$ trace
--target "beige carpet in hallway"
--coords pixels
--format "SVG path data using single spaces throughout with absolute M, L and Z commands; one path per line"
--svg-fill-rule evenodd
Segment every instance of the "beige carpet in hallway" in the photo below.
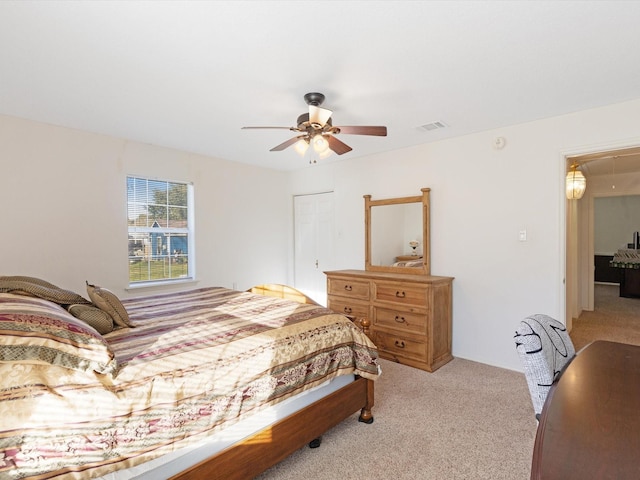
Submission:
M 454 360 L 432 374 L 381 359 L 383 374 L 376 383 L 376 401 L 373 425 L 358 423 L 356 414 L 322 436 L 322 445 L 316 449 L 303 448 L 259 477 L 263 480 L 311 480 L 364 479 L 497 480 L 524 480 L 529 478 L 536 424 L 524 374 L 461 359 Z
M 573 328 L 570 335 L 577 351 L 589 343 L 598 339 L 615 341 L 623 343 L 640 345 L 640 299 L 619 297 L 619 289 L 618 285 L 596 284 L 594 291 L 594 311 L 583 311 L 578 319 L 573 321 Z

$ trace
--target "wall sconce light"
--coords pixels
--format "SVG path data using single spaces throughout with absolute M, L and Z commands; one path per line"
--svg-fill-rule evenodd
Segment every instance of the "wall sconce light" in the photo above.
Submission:
M 567 173 L 566 180 L 566 195 L 567 199 L 571 200 L 576 199 L 580 199 L 584 195 L 586 188 L 586 179 L 582 173 L 577 169 L 579 165 L 578 163 L 573 163 L 571 166 L 571 170 Z

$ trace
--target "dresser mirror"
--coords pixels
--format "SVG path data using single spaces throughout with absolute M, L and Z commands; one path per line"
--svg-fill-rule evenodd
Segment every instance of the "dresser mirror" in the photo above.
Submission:
M 430 275 L 429 196 L 430 188 L 422 188 L 422 195 L 376 200 L 372 200 L 370 195 L 365 195 L 365 271 L 375 271 L 426 275 Z

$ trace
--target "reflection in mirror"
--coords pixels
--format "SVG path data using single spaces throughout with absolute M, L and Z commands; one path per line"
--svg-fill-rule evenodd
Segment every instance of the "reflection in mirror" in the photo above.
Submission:
M 377 206 L 371 210 L 371 265 L 392 266 L 399 261 L 418 260 L 422 257 L 423 245 L 422 220 L 422 203 L 406 203 L 408 204 L 385 205 Z M 415 250 L 411 247 L 410 242 L 418 242 Z
M 423 188 L 419 196 L 393 198 L 378 200 L 372 200 L 370 195 L 365 195 L 365 270 L 370 271 L 430 275 L 430 249 L 429 188 Z

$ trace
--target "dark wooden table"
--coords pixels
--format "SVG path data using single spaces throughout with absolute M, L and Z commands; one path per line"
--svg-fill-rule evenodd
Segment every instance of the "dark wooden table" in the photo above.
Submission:
M 551 389 L 542 412 L 534 446 L 531 479 L 553 480 L 590 479 L 640 480 L 640 346 L 597 340 L 579 352 Z

